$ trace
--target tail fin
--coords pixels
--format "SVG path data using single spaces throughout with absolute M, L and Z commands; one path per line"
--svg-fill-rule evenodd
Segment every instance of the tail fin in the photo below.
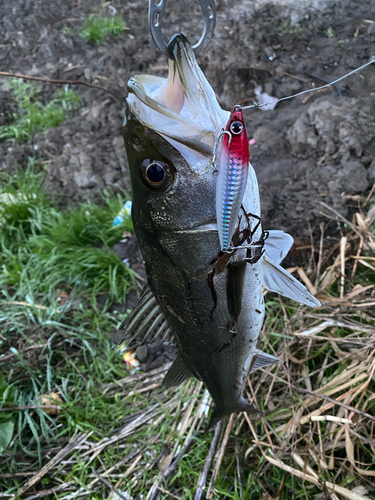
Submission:
M 235 404 L 228 407 L 224 406 L 225 407 L 219 408 L 215 407 L 212 414 L 208 425 L 206 431 L 210 430 L 216 423 L 224 417 L 233 413 L 238 412 L 245 412 L 249 414 L 249 415 L 261 417 L 262 416 L 262 412 L 256 409 L 247 401 L 243 397 L 239 397 L 241 398 Z

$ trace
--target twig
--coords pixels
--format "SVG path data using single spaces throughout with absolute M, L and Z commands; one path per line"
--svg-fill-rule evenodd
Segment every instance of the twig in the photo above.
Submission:
M 216 450 L 220 434 L 221 428 L 221 420 L 216 424 L 213 438 L 206 459 L 204 467 L 198 481 L 194 498 L 194 500 L 200 500 L 206 483 L 208 473 L 211 467 L 212 463 Z
M 326 400 L 336 405 L 336 404 L 343 407 L 348 410 L 359 414 L 365 418 L 367 418 L 373 421 L 375 421 L 375 417 L 358 409 L 334 399 L 324 395 L 298 387 L 294 386 L 298 391 L 322 399 Z
M 220 467 L 224 456 L 225 449 L 227 445 L 233 425 L 235 416 L 233 413 L 230 417 L 223 439 L 221 446 L 219 450 L 217 458 L 207 493 L 206 498 L 211 499 L 213 495 L 217 477 L 219 472 Z
M 89 437 L 93 432 L 93 431 L 88 434 L 80 434 L 79 437 L 72 441 L 64 448 L 54 457 L 36 474 L 21 487 L 17 492 L 17 496 L 23 495 L 26 491 L 37 483 L 54 467 L 70 453 L 79 445 Z
M 267 461 L 283 470 L 304 480 L 306 480 L 318 486 L 323 489 L 325 487 L 327 488 L 329 493 L 337 493 L 343 496 L 349 500 L 365 500 L 365 497 L 338 485 L 332 483 L 327 481 L 323 481 L 319 478 L 314 477 L 304 472 L 287 465 L 276 455 L 275 455 L 270 451 L 268 452 L 276 458 L 271 457 L 266 454 L 262 454 Z
M 156 404 L 148 408 L 149 409 L 144 412 L 124 426 L 120 432 L 110 438 L 106 437 L 100 441 L 96 443 L 94 449 L 94 453 L 92 454 L 93 450 L 91 449 L 85 452 L 81 455 L 81 459 L 89 455 L 91 455 L 88 463 L 91 463 L 102 451 L 113 443 L 117 443 L 129 435 L 137 428 L 147 423 L 151 419 L 155 417 L 154 413 L 158 405 Z
M 0 302 L 0 308 L 1 306 L 12 305 L 21 305 L 27 307 L 34 307 L 41 310 L 47 310 L 50 308 L 47 306 L 45 306 L 37 304 L 33 304 L 28 302 L 16 301 L 9 301 L 7 302 Z M 58 309 L 54 310 L 58 313 L 62 312 Z
M 44 344 L 39 344 L 28 347 L 27 347 L 20 352 L 23 354 L 28 351 L 32 350 L 43 349 L 46 347 L 52 345 L 50 344 L 52 343 L 48 342 Z M 0 363 L 5 361 L 10 358 L 14 356 L 17 356 L 18 352 L 10 352 L 10 353 L 2 355 L 0 355 Z
M 331 207 L 325 203 L 320 201 L 319 203 L 327 209 L 333 212 L 341 221 L 345 223 L 356 233 L 358 237 L 362 238 L 363 237 L 361 233 L 355 225 L 353 224 L 338 212 L 332 207 Z M 372 253 L 375 253 L 373 248 L 364 240 L 364 243 L 367 247 Z
M 289 73 L 283 71 L 279 71 L 275 70 L 274 72 L 280 74 L 290 77 L 297 80 L 302 81 L 306 83 L 310 84 L 310 81 L 308 79 L 296 76 Z M 271 75 L 273 72 L 274 71 L 271 71 Z
M 158 493 L 160 484 L 163 480 L 167 480 L 171 476 L 172 476 L 176 469 L 178 464 L 181 459 L 189 450 L 193 444 L 195 440 L 195 435 L 193 435 L 180 452 L 172 463 L 161 477 L 156 478 L 145 500 L 154 500 L 154 499 Z
M 335 416 L 325 415 L 323 416 L 310 416 L 310 420 L 313 421 L 333 421 L 331 422 L 346 424 L 344 423 L 351 424 L 352 422 L 350 419 L 342 418 Z
M 109 90 L 104 87 L 88 83 L 83 81 L 77 80 L 65 80 L 49 79 L 40 77 L 36 77 L 20 74 L 0 71 L 0 76 L 13 77 L 28 80 L 38 81 L 46 83 L 58 84 L 67 85 L 81 85 L 103 91 L 110 94 L 115 100 L 121 104 L 123 104 L 123 100 L 120 99 L 116 94 Z
M 159 486 L 158 485 L 158 490 L 159 490 L 163 493 L 167 494 L 172 498 L 176 499 L 177 500 L 181 500 L 181 496 L 180 498 L 179 496 L 175 495 L 169 491 Z
M 106 486 L 110 488 L 110 490 L 123 500 L 129 500 L 125 496 L 121 494 L 121 492 L 117 490 L 103 477 L 93 468 L 92 470 L 93 474 L 97 477 L 99 481 L 106 485 Z
M 194 443 L 196 439 L 197 438 L 194 434 L 182 449 L 170 466 L 168 468 L 164 474 L 164 479 L 167 479 L 173 475 L 181 458 L 186 454 Z
M 122 379 L 116 380 L 116 382 L 109 383 L 101 386 L 101 390 L 106 391 L 113 389 L 120 389 L 129 383 L 134 382 L 139 382 L 144 380 L 142 379 L 151 379 L 151 377 L 158 375 L 162 375 L 172 366 L 173 362 L 168 362 L 160 367 L 145 373 L 137 373 L 133 375 L 128 376 Z
M 61 410 L 61 407 L 58 405 L 32 405 L 28 406 L 18 406 L 12 407 L 0 408 L 0 412 L 11 411 L 22 411 L 32 409 L 46 409 Z
M 347 236 L 346 238 L 345 236 L 341 238 L 340 245 L 341 266 L 340 289 L 340 299 L 343 299 L 344 295 L 345 287 L 345 253 L 347 242 Z
M 241 475 L 241 470 L 239 458 L 239 451 L 238 440 L 236 437 L 235 442 L 236 464 L 237 472 L 238 483 L 240 496 L 240 499 L 243 500 L 242 480 Z
M 360 241 L 360 243 L 357 251 L 356 258 L 360 259 L 359 258 L 361 255 L 362 250 L 363 246 L 363 239 L 361 236 Z M 358 260 L 356 259 L 355 258 L 354 265 L 352 271 L 351 278 L 353 279 L 356 273 L 357 268 L 358 264 Z
M 41 491 L 37 493 L 34 495 L 28 497 L 24 500 L 36 500 L 44 497 L 50 495 L 54 495 L 54 494 L 63 490 L 66 490 L 66 488 L 74 486 L 69 482 L 70 483 L 65 483 L 54 488 L 47 490 Z
M 324 223 L 320 223 L 320 229 L 321 235 L 320 239 L 319 252 L 319 257 L 316 271 L 316 275 L 315 288 L 318 289 L 318 285 L 319 281 L 321 268 L 322 262 L 323 250 L 324 230 Z
M 375 191 L 375 183 L 374 183 L 371 189 L 369 194 L 366 199 L 364 203 L 364 207 L 368 204 L 372 197 Z
M 342 96 L 342 92 L 339 86 L 334 83 L 331 84 L 330 82 L 325 79 L 315 75 L 311 74 L 307 75 L 312 78 L 314 78 L 321 81 L 321 82 L 332 85 L 336 90 L 339 96 Z

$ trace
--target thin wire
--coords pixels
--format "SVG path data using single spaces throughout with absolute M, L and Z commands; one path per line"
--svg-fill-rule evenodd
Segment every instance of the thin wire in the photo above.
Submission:
M 375 62 L 375 55 L 370 61 L 363 65 L 355 69 L 334 81 L 317 88 L 309 89 L 300 92 L 296 94 L 281 98 L 277 99 L 276 103 L 299 96 L 303 94 L 320 90 L 326 88 L 335 84 L 357 72 Z M 272 102 L 267 102 L 265 103 L 242 107 L 242 110 L 252 109 L 269 105 Z M 276 104 L 273 101 L 272 104 Z

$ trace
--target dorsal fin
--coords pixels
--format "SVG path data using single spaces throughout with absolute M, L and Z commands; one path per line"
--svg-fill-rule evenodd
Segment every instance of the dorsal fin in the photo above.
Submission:
M 176 359 L 164 378 L 162 383 L 164 387 L 168 388 L 173 387 L 180 385 L 184 381 L 193 376 L 193 375 L 183 360 L 179 353 Z
M 121 341 L 125 340 L 128 342 L 135 340 L 141 344 L 155 342 L 164 342 L 171 339 L 172 333 L 167 320 L 150 287 L 146 285 L 143 290 L 139 299 L 131 312 L 124 322 L 120 325 L 119 329 L 124 329 L 125 333 Z

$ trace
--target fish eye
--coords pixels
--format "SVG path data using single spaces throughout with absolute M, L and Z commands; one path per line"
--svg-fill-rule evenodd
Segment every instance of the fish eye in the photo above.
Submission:
M 172 170 L 168 164 L 162 161 L 158 160 L 152 160 L 148 159 L 143 161 L 141 165 L 142 177 L 144 184 L 150 189 L 156 191 L 165 191 L 171 183 L 173 179 L 173 175 Z
M 241 133 L 243 129 L 243 124 L 239 121 L 234 121 L 230 126 L 230 131 L 235 135 L 237 135 Z

